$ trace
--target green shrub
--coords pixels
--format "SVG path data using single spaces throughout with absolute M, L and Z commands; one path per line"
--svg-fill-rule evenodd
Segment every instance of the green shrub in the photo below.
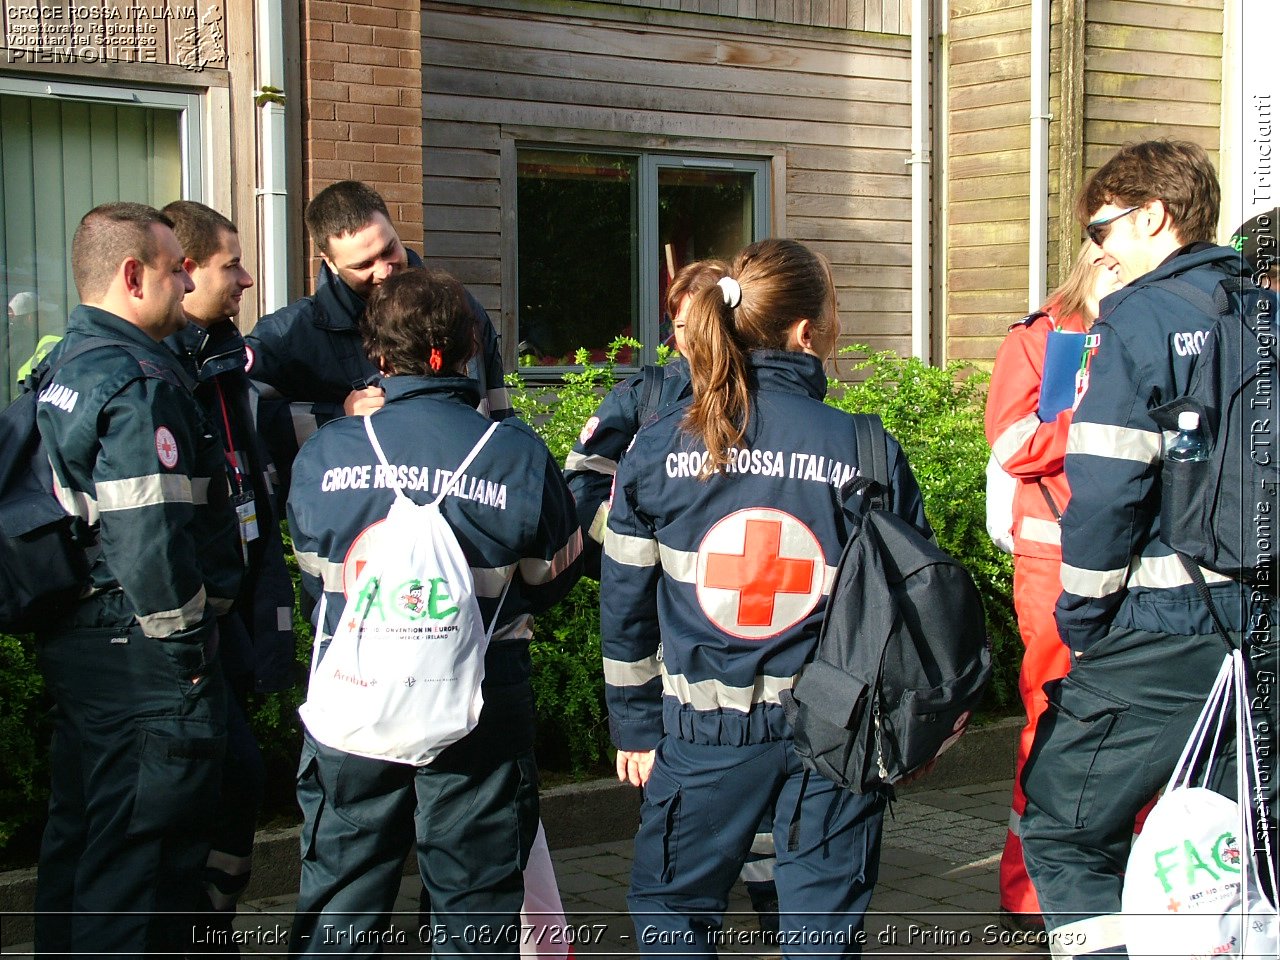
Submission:
M 47 751 L 48 735 L 43 706 L 43 685 L 30 638 L 0 635 L 0 755 L 5 759 L 0 765 L 0 850 L 4 849 L 18 831 L 41 818 L 47 800 L 48 776 Z

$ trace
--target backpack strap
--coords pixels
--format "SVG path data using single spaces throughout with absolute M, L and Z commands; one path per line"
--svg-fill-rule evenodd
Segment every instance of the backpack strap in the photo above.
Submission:
M 453 473 L 448 484 L 432 503 L 438 505 L 444 497 L 456 489 L 463 474 L 499 426 L 497 422 L 491 422 L 488 428 Z
M 637 427 L 643 426 L 657 411 L 661 395 L 661 387 L 666 374 L 662 367 L 651 364 L 647 364 L 642 367 L 641 373 L 643 385 L 643 392 L 637 412 Z
M 1047 486 L 1043 481 L 1043 479 L 1038 477 L 1036 482 L 1049 509 L 1057 522 L 1061 523 L 1062 515 Z
M 853 417 L 854 423 L 857 463 L 860 477 L 868 481 L 860 485 L 865 495 L 870 498 L 874 506 L 880 509 L 887 509 L 890 487 L 887 451 L 887 436 L 880 416 L 873 414 L 858 414 Z

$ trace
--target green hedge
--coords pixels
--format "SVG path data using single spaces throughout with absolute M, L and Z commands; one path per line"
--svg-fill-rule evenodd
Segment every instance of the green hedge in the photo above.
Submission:
M 986 376 L 956 363 L 937 369 L 915 360 L 853 348 L 841 357 L 842 373 L 859 379 L 855 386 L 832 381 L 827 401 L 844 410 L 879 413 L 906 450 L 925 498 L 927 513 L 942 547 L 965 562 L 983 592 L 995 656 L 996 676 L 988 697 L 988 709 L 1007 712 L 1017 705 L 1016 676 L 1021 649 L 1010 603 L 1011 573 L 1010 559 L 992 546 L 984 527 L 986 445 L 981 422 Z M 608 760 L 608 740 L 600 661 L 599 584 L 584 578 L 560 605 L 538 618 L 532 649 L 534 688 L 539 710 L 538 755 L 543 768 L 575 774 L 597 770 Z M 47 798 L 48 711 L 30 640 L 0 635 L 0 750 L 6 761 L 0 767 L 0 856 L 21 857 L 32 851 Z M 618 340 L 605 362 L 568 375 L 555 389 L 527 383 L 514 374 L 509 378 L 515 409 L 538 430 L 557 459 L 562 463 L 583 424 L 614 380 L 613 360 L 623 346 L 639 347 L 635 341 Z M 301 739 L 296 709 L 303 695 L 299 689 L 255 698 L 250 715 L 270 770 L 269 803 L 277 813 L 291 811 L 291 785 Z M 300 615 L 294 615 L 300 676 L 304 676 L 311 649 L 310 630 Z

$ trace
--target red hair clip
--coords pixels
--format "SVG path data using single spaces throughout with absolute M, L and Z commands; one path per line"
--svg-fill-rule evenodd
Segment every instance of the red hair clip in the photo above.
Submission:
M 441 351 L 437 348 L 433 348 L 430 355 L 429 362 L 431 369 L 436 372 L 439 372 L 442 366 L 442 356 Z

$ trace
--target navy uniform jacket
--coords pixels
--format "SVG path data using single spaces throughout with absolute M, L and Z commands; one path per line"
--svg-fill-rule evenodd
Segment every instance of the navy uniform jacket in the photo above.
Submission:
M 481 613 L 488 626 L 506 581 L 514 577 L 487 655 L 485 683 L 508 684 L 527 680 L 529 673 L 528 641 L 532 634 L 532 616 L 558 602 L 575 584 L 581 573 L 581 537 L 573 504 L 557 466 L 543 442 L 518 418 L 504 420 L 469 467 L 459 489 L 440 505 L 471 566 Z M 344 564 L 358 562 L 359 550 L 351 551 L 361 533 L 386 517 L 394 496 L 359 417 L 345 417 L 325 425 L 304 445 L 295 463 L 287 511 L 304 588 L 318 601 L 322 587 L 327 596 L 324 636 L 331 636 L 344 609 Z M 469 378 L 397 376 L 385 379 L 386 406 L 372 417 L 377 437 L 407 496 L 419 504 L 431 501 L 491 423 L 475 409 L 479 399 L 477 383 Z
M 690 400 L 671 406 L 639 433 L 617 474 L 602 563 L 602 634 L 606 692 L 613 743 L 623 750 L 652 750 L 663 733 L 703 744 L 742 745 L 791 737 L 779 698 L 813 654 L 837 562 L 848 537 L 848 518 L 840 504 L 839 486 L 857 473 L 853 417 L 821 402 L 827 386 L 821 361 L 796 352 L 758 351 L 751 354 L 751 372 L 758 382 L 745 440 L 734 456 L 732 469 L 701 482 L 697 477 L 706 449 L 680 427 Z M 889 439 L 890 509 L 928 534 L 921 495 L 901 448 Z
M 262 318 L 246 338 L 249 351 L 248 375 L 264 388 L 261 427 L 278 467 L 286 476 L 296 450 L 321 425 L 343 415 L 343 402 L 351 391 L 380 382 L 380 372 L 365 354 L 358 325 L 366 303 L 322 263 L 315 293 Z M 467 373 L 480 384 L 479 409 L 496 421 L 512 415 L 505 384 L 497 334 L 484 308 L 468 293 L 481 349 L 472 360 Z M 410 266 L 422 266 L 421 258 L 409 250 Z M 290 402 L 287 406 L 278 403 L 280 398 Z
M 1245 273 L 1239 254 L 1227 247 L 1197 245 L 1183 249 L 1151 272 L 1103 300 L 1100 319 L 1090 331 L 1100 339 L 1088 367 L 1088 387 L 1072 419 L 1064 465 L 1072 497 L 1062 519 L 1062 587 L 1056 613 L 1061 638 L 1071 650 L 1081 653 L 1114 627 L 1180 635 L 1206 635 L 1215 632 L 1211 617 L 1177 556 L 1158 538 L 1163 435 L 1149 411 L 1185 393 L 1201 340 L 1194 335 L 1210 328 L 1215 320 L 1160 284 L 1174 276 L 1212 295 L 1223 276 Z M 1210 570 L 1203 570 L 1227 629 L 1243 629 L 1243 588 Z
M 249 683 L 257 693 L 288 689 L 296 679 L 293 625 L 293 587 L 285 564 L 275 486 L 275 469 L 257 433 L 254 408 L 257 398 L 244 371 L 246 356 L 244 340 L 230 319 L 213 324 L 208 330 L 192 322 L 165 341 L 195 383 L 194 396 L 222 444 L 230 483 L 235 493 L 251 495 L 259 534 L 245 546 L 242 556 L 246 561 L 245 577 L 233 611 L 220 619 L 220 653 L 225 674 L 232 679 Z
M 579 521 L 584 533 L 585 574 L 598 579 L 600 575 L 600 557 L 605 534 L 612 483 L 618 465 L 642 425 L 640 421 L 645 389 L 642 373 L 621 383 L 609 392 L 583 427 L 565 463 L 564 477 L 577 505 Z M 690 394 L 691 386 L 687 359 L 678 358 L 663 366 L 660 388 L 653 411 L 658 412 Z
M 55 475 L 55 493 L 67 512 L 88 522 L 96 537 L 90 551 L 92 592 L 55 628 L 139 625 L 147 637 L 200 644 L 212 634 L 216 616 L 229 610 L 240 588 L 242 561 L 234 511 L 230 505 L 222 450 L 213 426 L 205 419 L 176 371 L 174 355 L 133 325 L 106 311 L 84 305 L 74 308 L 55 357 L 88 337 L 105 337 L 143 349 L 155 357 L 141 362 L 127 351 L 102 348 L 72 359 L 41 393 L 36 420 Z

